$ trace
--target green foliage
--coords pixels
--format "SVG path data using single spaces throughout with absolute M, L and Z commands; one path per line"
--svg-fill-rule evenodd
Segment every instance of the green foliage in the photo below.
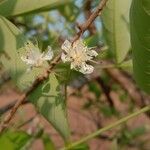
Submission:
M 75 31 L 73 28 L 75 24 L 75 20 L 80 16 L 83 20 L 84 10 L 79 9 L 74 1 L 70 0 L 0 0 L 0 62 L 17 86 L 23 91 L 27 90 L 31 86 L 33 82 L 43 71 L 43 69 L 35 68 L 29 73 L 26 72 L 27 66 L 22 62 L 21 57 L 26 51 L 22 48 L 27 40 L 25 37 L 14 24 L 21 28 L 25 35 L 33 39 L 35 35 L 38 42 L 41 51 L 50 44 L 57 54 L 61 52 L 60 49 L 62 42 L 65 40 L 64 37 L 70 38 Z M 28 97 L 28 101 L 32 102 L 41 115 L 43 115 L 49 123 L 51 123 L 64 139 L 66 143 L 69 143 L 70 134 L 66 111 L 66 103 L 62 94 L 61 86 L 67 85 L 74 79 L 83 75 L 79 72 L 70 70 L 70 64 L 64 63 L 60 63 L 55 66 L 55 73 L 50 73 L 49 78 L 38 86 Z M 131 69 L 132 65 L 130 49 L 129 20 L 128 16 L 131 0 L 109 0 L 104 10 L 102 18 L 106 41 L 109 47 L 112 57 L 115 61 L 114 67 L 126 68 L 127 70 Z M 133 0 L 131 11 L 131 31 L 133 51 L 133 59 L 134 73 L 137 81 L 144 90 L 150 93 L 150 68 L 149 64 L 150 56 L 150 4 L 149 0 Z M 27 142 L 32 142 L 36 139 L 39 138 L 43 140 L 45 150 L 56 150 L 55 146 L 52 140 L 46 135 L 45 135 L 43 129 L 34 135 L 30 136 L 23 132 L 15 132 L 9 131 L 0 136 L 0 149 L 17 150 L 25 147 Z M 100 112 L 105 118 L 114 116 L 118 117 L 121 113 L 114 108 L 99 100 L 100 96 L 103 94 L 98 84 L 94 82 L 88 83 L 90 91 L 94 93 L 96 97 L 96 101 L 89 100 L 84 107 L 88 109 L 92 106 Z M 92 138 L 98 136 L 99 134 L 125 122 L 130 118 L 134 117 L 138 114 L 148 111 L 148 106 L 124 118 L 91 134 L 77 142 L 70 144 L 73 150 L 87 150 L 90 148 L 85 144 L 81 144 Z M 126 129 L 122 131 L 117 142 L 115 138 L 114 147 L 118 147 L 118 140 L 121 144 L 130 144 L 133 139 L 145 133 L 145 129 L 141 127 L 130 131 Z M 86 37 L 85 41 L 88 47 L 97 46 L 101 46 L 99 42 L 102 39 L 100 31 L 90 37 L 88 33 L 82 36 Z M 109 85 L 111 90 L 115 87 L 116 92 L 120 90 L 120 86 L 113 84 L 109 75 L 101 72 L 102 80 Z M 129 98 L 125 92 L 120 91 L 119 94 L 121 93 L 120 99 L 128 101 Z M 105 59 L 108 52 L 105 49 L 103 57 L 101 52 L 97 58 L 97 60 Z M 92 1 L 91 9 L 99 3 L 99 0 Z M 53 8 L 58 10 L 51 14 L 48 10 L 52 10 Z M 133 108 L 134 104 L 130 102 L 128 106 Z M 11 18 L 13 24 L 7 19 L 5 17 Z M 108 46 L 103 46 L 103 50 Z M 96 20 L 96 29 L 98 25 Z M 82 3 L 79 7 L 83 7 Z M 63 15 L 65 19 L 61 19 Z
M 24 40 L 25 40 L 23 36 L 19 30 L 12 23 L 5 18 L 1 16 L 0 17 L 0 51 L 1 53 L 4 52 L 9 54 L 11 48 L 11 51 L 13 51 L 21 47 L 22 44 L 24 44 Z
M 119 143 L 123 145 L 129 144 L 133 142 L 133 139 L 134 141 L 136 137 L 137 138 L 140 136 L 145 134 L 146 132 L 146 130 L 144 126 L 140 126 L 142 127 L 138 127 L 131 130 L 126 129 L 122 129 L 124 130 L 122 131 L 120 136 L 118 140 Z
M 118 116 L 119 114 L 115 108 L 107 105 L 104 105 L 100 107 L 100 111 L 102 112 L 105 117 L 110 117 L 114 115 Z
M 58 64 L 57 65 L 55 71 L 56 72 L 56 76 L 60 84 L 70 84 L 68 83 L 75 79 L 81 75 L 81 73 L 74 70 L 71 70 L 70 68 L 70 64 L 68 63 L 60 63 Z
M 44 150 L 56 150 L 54 143 L 52 141 L 47 134 L 44 134 L 42 137 L 43 142 L 44 146 Z
M 5 40 L 2 40 L 2 44 L 0 46 L 1 52 L 5 53 L 5 56 L 3 53 L 1 56 L 1 61 L 4 67 L 9 73 L 16 84 L 21 90 L 25 90 L 30 87 L 35 78 L 42 72 L 42 69 L 35 69 L 33 70 L 29 73 L 26 72 L 27 67 L 26 64 L 24 64 L 20 58 L 21 56 L 25 51 L 24 49 L 19 49 L 20 47 L 24 45 L 25 40 L 23 35 L 20 32 L 13 24 L 3 17 L 1 17 L 0 20 L 1 35 L 0 37 Z M 60 91 L 58 88 L 58 84 L 56 79 L 54 75 L 51 75 L 51 77 L 49 83 L 45 83 L 41 86 L 37 88 L 37 90 L 31 94 L 31 99 L 38 108 L 39 110 L 44 116 L 47 120 L 51 122 L 58 131 L 60 131 L 63 136 L 67 139 L 69 135 L 68 126 L 66 118 L 65 110 L 64 101 L 62 97 L 58 91 Z M 43 93 L 47 93 L 48 95 L 43 95 Z M 52 88 L 48 86 L 53 85 Z M 49 98 L 49 93 L 52 97 L 50 96 Z M 8 45 L 8 41 L 9 39 L 9 43 Z
M 57 8 L 57 7 L 65 4 L 70 2 L 70 0 L 31 0 L 33 1 L 29 0 L 25 0 L 27 1 L 21 0 L 8 0 L 4 1 L 4 2 L 0 4 L 0 15 L 7 16 L 13 16 L 20 15 L 28 13 L 32 13 L 39 12 L 43 11 Z
M 64 99 L 61 94 L 60 91 L 60 87 L 56 78 L 54 74 L 52 72 L 49 77 L 49 79 L 39 86 L 33 91 L 29 97 L 30 101 L 34 104 L 40 113 L 41 114 L 56 128 L 56 130 L 60 132 L 60 133 L 64 138 L 66 141 L 69 137 L 69 129 L 67 120 L 67 116 L 66 111 Z
M 106 38 L 107 43 L 109 47 L 109 49 L 111 53 L 115 59 L 116 63 L 121 63 L 125 59 L 128 52 L 130 48 L 130 38 L 128 24 L 128 17 L 131 0 L 122 0 L 124 1 L 116 0 L 110 0 L 112 1 L 108 1 L 106 6 L 102 14 L 102 21 L 104 29 L 104 35 Z
M 60 6 L 59 9 L 60 12 L 67 20 L 68 21 L 72 22 L 75 21 L 75 20 L 79 13 L 79 8 L 76 6 L 75 6 L 73 2 L 68 4 L 67 4 L 63 6 Z
M 0 4 L 1 3 L 5 0 L 0 0 Z
M 1 53 L 0 60 L 5 69 L 9 74 L 13 80 L 14 80 L 16 85 L 22 90 L 25 90 L 30 87 L 30 86 L 35 78 L 40 74 L 41 70 L 39 69 L 34 69 L 32 72 L 28 73 L 26 72 L 27 68 L 26 64 L 23 61 L 22 63 L 21 57 L 24 52 L 25 54 L 25 50 L 20 48 L 25 45 L 23 44 L 27 41 L 26 40 L 24 36 L 14 24 L 13 24 L 5 18 L 4 17 L 0 17 L 0 51 Z
M 100 94 L 101 96 L 101 91 L 98 84 L 96 82 L 92 82 L 90 83 L 89 84 L 89 90 L 94 93 L 97 98 L 99 98 Z
M 98 45 L 99 40 L 99 36 L 100 35 L 96 34 L 94 35 L 93 35 L 85 39 L 85 43 L 90 47 L 95 47 L 93 46 Z
M 31 138 L 31 136 L 26 133 L 22 131 L 18 131 L 16 132 L 12 131 L 8 131 L 4 133 L 5 134 L 0 135 L 0 149 L 5 150 L 19 150 L 24 146 L 26 145 L 24 144 L 28 144 L 27 143 Z
M 130 60 L 125 61 L 118 66 L 119 67 L 127 71 L 132 73 L 133 71 L 132 59 L 128 59 Z
M 81 144 L 79 145 L 74 147 L 69 150 L 89 150 L 89 148 L 87 144 Z
M 133 65 L 134 75 L 137 82 L 140 87 L 148 93 L 150 93 L 150 1 L 148 0 L 133 0 L 132 6 L 131 9 L 130 21 L 131 31 L 131 40 L 133 52 Z

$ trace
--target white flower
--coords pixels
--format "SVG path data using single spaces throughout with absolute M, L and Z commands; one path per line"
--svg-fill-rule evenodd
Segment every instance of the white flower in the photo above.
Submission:
M 27 64 L 29 66 L 28 71 L 32 69 L 34 67 L 41 67 L 43 65 L 44 61 L 51 60 L 53 57 L 53 53 L 50 46 L 48 46 L 47 50 L 48 48 L 47 52 L 45 52 L 41 53 L 39 48 L 36 46 L 32 44 L 34 43 L 29 42 L 25 44 L 24 49 L 26 50 L 26 54 L 23 56 L 21 56 L 21 60 Z
M 86 46 L 85 45 L 81 39 L 80 39 L 76 41 L 73 45 L 67 40 L 63 43 L 61 48 L 66 52 L 62 53 L 61 58 L 63 62 L 71 62 L 71 69 L 75 69 L 75 70 L 79 71 L 84 74 L 89 74 L 93 72 L 94 68 L 92 65 L 87 64 L 87 61 L 92 61 L 93 57 L 96 57 L 98 55 L 96 51 L 92 50 L 92 48 L 89 48 Z

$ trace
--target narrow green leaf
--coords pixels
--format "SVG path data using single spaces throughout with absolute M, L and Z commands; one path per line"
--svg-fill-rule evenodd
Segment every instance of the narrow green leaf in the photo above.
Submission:
M 150 93 L 150 1 L 148 0 L 133 0 L 130 15 L 130 22 L 131 30 L 131 41 L 133 52 L 133 68 L 135 79 L 139 86 L 148 93 Z
M 106 6 L 102 14 L 102 19 L 104 30 L 105 35 L 107 43 L 108 44 L 111 55 L 115 58 L 116 63 L 120 63 L 125 59 L 128 52 L 130 48 L 130 37 L 128 24 L 129 20 L 129 10 L 131 2 L 131 0 L 112 0 L 108 1 Z
M 65 4 L 71 1 L 69 0 L 25 0 L 27 1 L 21 0 L 8 0 L 4 1 L 4 2 L 0 4 L 0 15 L 7 16 L 12 16 L 19 15 L 27 13 L 36 12 L 47 10 L 53 9 L 57 7 Z
M 0 136 L 0 149 L 3 150 L 20 150 L 31 138 L 31 136 L 26 133 L 22 131 L 18 131 L 16 132 L 12 131 L 8 131 L 6 132 L 1 135 Z
M 60 91 L 58 82 L 54 74 L 52 73 L 51 73 L 48 80 L 46 81 L 38 87 L 37 87 L 35 91 L 33 91 L 29 97 L 30 101 L 35 105 L 40 113 L 52 124 L 59 133 L 63 136 L 65 140 L 68 140 L 69 136 L 69 129 L 68 124 L 66 111 L 64 99 L 61 94 Z

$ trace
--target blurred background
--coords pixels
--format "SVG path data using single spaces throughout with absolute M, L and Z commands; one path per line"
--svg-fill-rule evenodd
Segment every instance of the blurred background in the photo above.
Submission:
M 132 55 L 130 42 L 129 25 L 129 11 L 131 3 L 131 0 L 127 0 L 121 2 L 114 6 L 110 1 L 108 3 L 102 14 L 102 16 L 97 18 L 89 28 L 82 36 L 86 44 L 90 47 L 94 47 L 99 54 L 95 61 L 99 63 L 94 65 L 96 70 L 90 75 L 84 75 L 75 71 L 71 71 L 71 75 L 66 81 L 68 64 L 59 64 L 54 71 L 60 84 L 67 85 L 67 114 L 73 141 L 78 140 L 82 137 L 95 131 L 142 107 L 148 103 L 150 99 L 149 96 L 139 89 L 133 78 L 131 55 Z M 53 7 L 46 7 L 43 9 L 29 13 L 24 13 L 23 15 L 15 14 L 7 18 L 22 31 L 26 38 L 37 44 L 43 50 L 49 45 L 51 45 L 57 55 L 60 51 L 61 44 L 67 39 L 71 40 L 78 31 L 77 24 L 81 24 L 85 22 L 90 15 L 96 8 L 99 4 L 99 0 L 73 0 L 60 4 L 54 3 Z M 150 150 L 150 123 L 149 114 L 145 113 L 112 130 L 107 132 L 75 149 L 84 150 L 90 149 L 91 150 Z M 28 142 L 22 149 L 43 150 L 52 150 L 55 146 L 57 150 L 64 145 L 64 143 L 61 137 L 55 129 L 39 114 L 34 106 L 27 100 L 19 109 L 11 122 L 10 128 L 14 129 L 12 135 L 16 136 L 17 132 L 27 133 L 32 136 Z M 14 105 L 22 92 L 17 88 L 11 78 L 9 73 L 4 68 L 1 64 L 0 73 L 0 113 L 1 119 Z M 7 143 L 7 148 L 1 148 L 2 142 L 6 141 L 4 136 L 4 140 L 0 140 L 0 149 L 11 150 L 12 143 Z

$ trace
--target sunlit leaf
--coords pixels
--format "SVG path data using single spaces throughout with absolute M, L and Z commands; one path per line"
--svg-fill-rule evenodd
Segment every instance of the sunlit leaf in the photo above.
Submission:
M 37 71 L 36 69 L 29 73 L 26 72 L 27 68 L 26 64 L 23 62 L 22 61 L 20 57 L 24 51 L 24 50 L 19 49 L 25 44 L 26 40 L 24 36 L 14 24 L 13 24 L 5 18 L 1 16 L 0 19 L 0 51 L 1 55 L 0 56 L 0 60 L 4 68 L 9 74 L 18 87 L 22 90 L 26 89 L 31 85 L 33 81 L 40 72 L 39 68 Z
M 4 2 L 0 4 L 0 15 L 6 16 L 10 16 L 19 15 L 27 13 L 39 12 L 41 11 L 53 9 L 57 7 L 65 4 L 71 1 L 69 0 L 25 0 L 27 1 L 21 0 L 8 0 L 4 1 Z
M 125 59 L 128 52 L 130 48 L 130 44 L 129 25 L 128 26 L 129 19 L 129 10 L 131 2 L 131 0 L 111 0 L 109 1 L 108 1 L 106 6 L 102 14 L 102 18 L 104 30 L 104 35 L 106 38 L 107 43 L 109 47 L 109 49 L 111 53 L 115 59 L 116 63 L 120 63 Z

